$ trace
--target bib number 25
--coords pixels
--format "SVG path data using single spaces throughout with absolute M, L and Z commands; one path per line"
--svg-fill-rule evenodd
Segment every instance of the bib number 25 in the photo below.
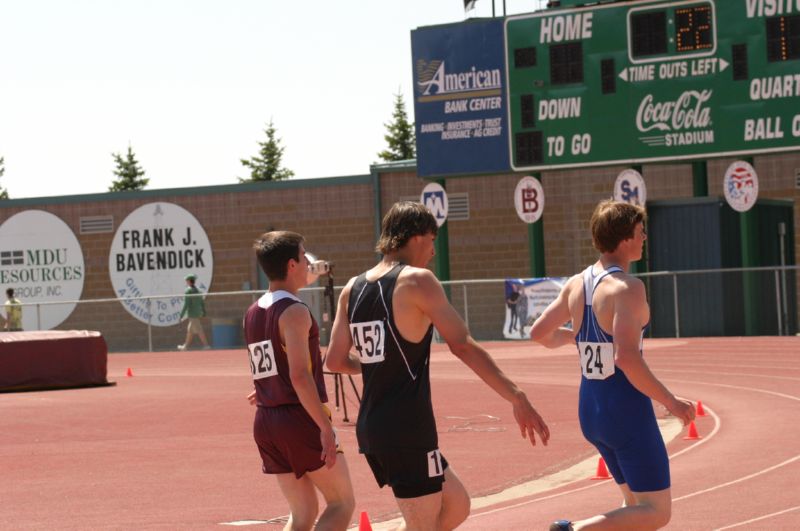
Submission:
M 270 340 L 249 344 L 248 348 L 250 359 L 250 365 L 253 378 L 255 380 L 277 375 L 278 373 L 272 343 Z
M 581 369 L 584 377 L 591 380 L 602 380 L 608 378 L 614 374 L 615 370 L 613 350 L 613 343 L 608 343 L 580 342 L 578 346 L 581 360 Z
M 358 353 L 361 364 L 376 363 L 384 361 L 384 339 L 385 337 L 383 321 L 378 320 L 369 322 L 351 323 L 350 327 L 354 348 Z

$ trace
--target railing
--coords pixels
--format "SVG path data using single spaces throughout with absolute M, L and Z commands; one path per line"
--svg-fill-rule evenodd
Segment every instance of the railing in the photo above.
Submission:
M 651 310 L 651 336 L 658 337 L 749 335 L 794 335 L 798 330 L 797 266 L 651 272 L 637 275 L 646 283 Z M 23 301 L 23 312 L 34 312 L 34 325 L 25 328 L 41 329 L 42 313 L 52 306 L 74 304 L 75 308 L 56 329 L 90 329 L 102 332 L 111 351 L 174 350 L 185 338 L 187 324 L 174 321 L 168 326 L 157 326 L 149 310 L 155 305 L 182 299 L 184 294 L 140 297 L 28 303 Z M 443 281 L 451 302 L 467 323 L 474 337 L 481 340 L 502 339 L 507 310 L 503 279 Z M 206 335 L 216 348 L 241 347 L 241 319 L 246 309 L 261 295 L 262 291 L 229 291 L 203 294 L 209 318 L 203 320 Z M 320 325 L 322 343 L 327 344 L 333 311 L 329 303 L 337 301 L 342 287 L 333 288 L 333 298 L 326 294 L 324 287 L 304 288 L 299 296 L 309 306 Z M 123 305 L 142 300 L 150 320 L 142 321 L 131 315 Z M 531 323 L 537 315 L 529 315 L 526 320 Z

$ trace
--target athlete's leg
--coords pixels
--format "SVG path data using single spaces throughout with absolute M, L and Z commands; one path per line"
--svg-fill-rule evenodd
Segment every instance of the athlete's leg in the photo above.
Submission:
M 632 506 L 636 504 L 636 500 L 634 495 L 630 489 L 627 484 L 623 483 L 618 485 L 623 495 L 623 503 L 622 507 Z
M 470 509 L 470 499 L 465 487 L 449 466 L 444 472 L 444 481 L 441 492 L 415 498 L 395 498 L 406 522 L 398 529 L 413 531 L 448 531 L 454 529 L 467 519 Z
M 346 460 L 344 454 L 337 454 L 336 462 L 332 468 L 324 467 L 306 474 L 323 495 L 327 504 L 317 523 L 316 530 L 346 530 L 355 509 L 355 503 L 352 485 Z
M 298 479 L 293 473 L 275 475 L 281 490 L 290 507 L 290 518 L 283 531 L 307 531 L 311 530 L 315 522 L 318 509 L 317 495 L 314 486 L 307 473 Z
M 671 515 L 671 493 L 669 488 L 660 491 L 648 492 L 632 492 L 635 503 L 588 519 L 571 523 L 574 531 L 585 530 L 655 530 L 665 526 L 669 522 Z
M 399 526 L 398 531 L 436 531 L 439 529 L 438 525 L 439 517 L 442 511 L 442 491 L 414 498 L 395 498 L 400 509 L 404 519 L 404 523 Z
M 470 497 L 457 475 L 452 471 L 452 467 L 448 467 L 444 473 L 445 480 L 443 484 L 442 497 L 442 509 L 439 518 L 439 529 L 446 530 L 454 529 L 459 525 L 466 520 L 470 512 Z

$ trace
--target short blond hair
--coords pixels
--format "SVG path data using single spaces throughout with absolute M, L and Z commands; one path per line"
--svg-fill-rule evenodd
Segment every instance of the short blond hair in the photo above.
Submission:
M 622 241 L 632 238 L 637 224 L 646 222 L 647 218 L 646 211 L 642 207 L 623 202 L 608 199 L 600 202 L 596 207 L 592 215 L 590 224 L 593 246 L 602 253 L 614 252 Z

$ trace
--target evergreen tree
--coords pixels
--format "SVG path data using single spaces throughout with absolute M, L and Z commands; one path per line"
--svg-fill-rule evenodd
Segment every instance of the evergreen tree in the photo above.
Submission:
M 7 192 L 4 188 L 0 187 L 0 200 L 9 199 L 8 193 Z M 4 157 L 0 157 L 0 176 L 1 178 L 4 174 L 5 170 L 4 165 Z
M 147 186 L 149 179 L 143 177 L 145 172 L 139 165 L 137 161 L 130 145 L 129 144 L 126 156 L 124 157 L 118 153 L 111 153 L 117 168 L 112 172 L 118 177 L 109 188 L 110 192 L 121 191 L 140 190 Z
M 377 155 L 386 162 L 411 159 L 416 158 L 414 123 L 409 123 L 402 94 L 401 92 L 395 95 L 394 109 L 391 122 L 384 124 L 387 129 L 387 133 L 384 137 L 388 144 L 388 148 Z
M 288 169 L 282 167 L 282 159 L 284 148 L 280 146 L 280 139 L 276 137 L 276 131 L 272 118 L 264 131 L 267 137 L 266 141 L 258 143 L 260 147 L 259 154 L 249 159 L 240 159 L 242 165 L 250 169 L 250 178 L 239 178 L 239 182 L 271 181 L 287 179 L 294 176 L 294 172 Z

